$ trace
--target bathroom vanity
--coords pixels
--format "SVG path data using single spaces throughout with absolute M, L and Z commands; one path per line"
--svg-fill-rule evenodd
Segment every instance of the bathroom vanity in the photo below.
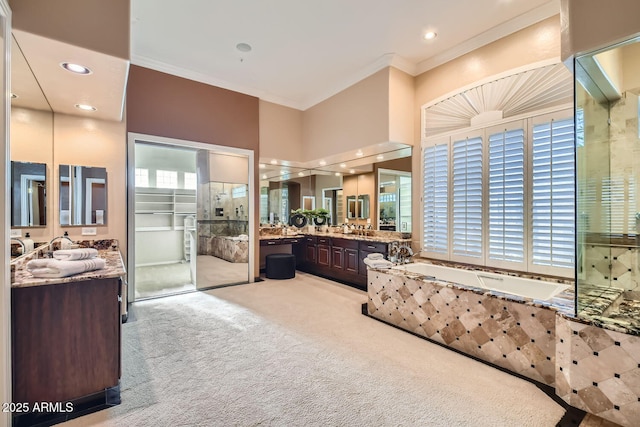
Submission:
M 380 253 L 386 258 L 389 253 L 389 248 L 392 243 L 405 244 L 410 245 L 410 240 L 407 233 L 385 232 L 372 232 L 370 236 L 353 233 L 348 234 L 325 232 L 307 233 L 293 237 L 268 234 L 269 228 L 260 236 L 261 254 L 263 259 L 263 252 L 276 253 L 279 247 L 287 248 L 283 251 L 293 253 L 296 257 L 296 268 L 302 271 L 336 280 L 362 290 L 366 290 L 367 280 L 367 267 L 363 261 L 370 253 Z
M 14 415 L 14 425 L 29 425 L 74 417 L 74 413 L 96 410 L 120 403 L 119 381 L 121 374 L 121 312 L 122 278 L 125 273 L 120 253 L 116 250 L 101 250 L 98 255 L 106 261 L 106 268 L 68 277 L 52 279 L 33 278 L 24 268 L 26 261 L 21 265 L 16 266 L 15 279 L 12 285 L 12 386 L 13 402 L 27 405 L 32 410 L 37 403 L 45 402 L 61 405 L 54 411 L 31 411 Z

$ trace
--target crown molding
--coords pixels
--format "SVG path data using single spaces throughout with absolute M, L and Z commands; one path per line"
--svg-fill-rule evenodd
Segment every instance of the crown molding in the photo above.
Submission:
M 211 76 L 203 73 L 176 66 L 141 55 L 131 55 L 131 64 L 151 69 L 202 83 L 256 97 L 265 101 L 274 103 L 296 109 L 302 109 L 301 103 L 287 98 L 277 96 L 267 92 L 250 86 L 240 85 L 220 79 Z
M 475 50 L 541 21 L 556 15 L 560 14 L 560 0 L 553 0 L 545 4 L 498 25 L 442 53 L 422 61 L 416 65 L 416 75 L 423 73 L 445 63 Z

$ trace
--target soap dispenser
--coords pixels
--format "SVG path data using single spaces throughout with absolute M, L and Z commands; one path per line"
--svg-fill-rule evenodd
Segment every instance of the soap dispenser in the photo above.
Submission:
M 25 253 L 28 253 L 34 250 L 34 242 L 30 237 L 30 233 L 27 232 L 23 241 L 24 247 L 25 247 L 24 250 Z
M 70 249 L 73 244 L 73 243 L 69 236 L 67 231 L 66 230 L 63 234 L 63 238 L 61 240 L 60 244 L 61 249 Z

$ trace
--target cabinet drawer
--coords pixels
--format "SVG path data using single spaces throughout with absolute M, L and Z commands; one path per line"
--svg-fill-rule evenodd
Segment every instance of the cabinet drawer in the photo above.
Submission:
M 333 238 L 332 241 L 332 245 L 335 247 L 347 248 L 352 249 L 358 249 L 358 243 L 360 243 L 356 240 L 343 239 L 337 238 Z
M 317 237 L 317 243 L 320 244 L 327 245 L 331 245 L 331 238 L 327 237 Z
M 270 240 L 261 239 L 260 242 L 260 246 L 270 246 L 283 244 L 282 243 L 280 239 L 268 239 Z
M 376 242 L 360 241 L 359 244 L 359 249 L 362 251 L 375 252 L 384 253 L 386 254 L 388 250 L 388 244 L 386 243 Z
M 282 243 L 285 244 L 294 244 L 298 243 L 302 241 L 302 239 L 296 238 L 285 238 L 287 239 L 282 239 Z

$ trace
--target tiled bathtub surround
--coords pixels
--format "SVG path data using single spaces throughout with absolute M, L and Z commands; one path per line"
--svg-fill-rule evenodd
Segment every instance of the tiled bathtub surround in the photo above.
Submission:
M 571 405 L 623 426 L 640 426 L 640 337 L 621 333 L 557 316 L 556 323 L 556 393 Z
M 220 258 L 233 263 L 247 263 L 248 261 L 249 244 L 248 240 L 240 240 L 234 237 L 211 237 L 206 254 L 215 256 L 215 257 Z
M 392 271 L 386 272 L 370 269 L 368 279 L 368 315 L 448 346 L 452 348 L 548 385 L 555 385 L 555 310 L 530 303 L 512 301 L 482 291 L 456 287 L 452 285 Z

